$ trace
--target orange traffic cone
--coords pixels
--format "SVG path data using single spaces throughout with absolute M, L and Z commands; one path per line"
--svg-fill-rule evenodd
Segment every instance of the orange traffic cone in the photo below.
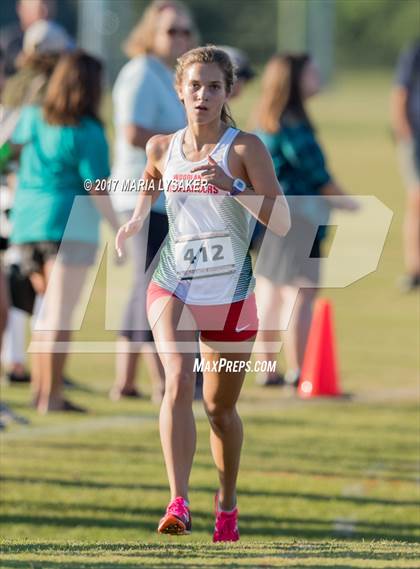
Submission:
M 318 396 L 338 396 L 342 395 L 339 385 L 339 378 L 336 359 L 336 355 L 331 303 L 325 299 L 318 299 L 315 304 L 314 311 L 298 387 L 298 393 L 301 398 L 308 398 Z

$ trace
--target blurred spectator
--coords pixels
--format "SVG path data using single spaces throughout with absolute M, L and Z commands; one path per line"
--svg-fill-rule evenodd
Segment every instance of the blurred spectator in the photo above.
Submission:
M 250 65 L 249 58 L 243 50 L 230 46 L 218 46 L 228 54 L 233 64 L 235 71 L 235 81 L 230 98 L 231 99 L 238 97 L 247 83 L 255 76 L 255 73 Z
M 5 59 L 5 73 L 6 77 L 13 75 L 16 71 L 16 58 L 22 50 L 23 40 L 24 33 L 31 25 L 39 20 L 44 20 L 54 18 L 56 5 L 55 0 L 19 0 L 16 4 L 16 11 L 20 22 L 3 27 L 0 31 L 0 48 L 3 50 Z
M 3 338 L 3 342 L 1 352 L 1 362 L 5 369 L 8 380 L 12 382 L 23 382 L 29 383 L 30 376 L 25 367 L 26 351 L 26 317 L 25 312 L 14 307 L 14 298 L 16 294 L 16 282 L 12 283 L 8 282 L 8 287 L 13 286 L 12 294 L 9 300 L 9 307 L 7 319 L 7 324 Z M 3 170 L 9 164 L 5 164 L 2 172 L 0 174 L 0 250 L 2 253 L 3 268 L 6 275 L 6 279 L 10 281 L 10 274 L 12 270 L 16 272 L 19 262 L 19 252 L 16 247 L 9 247 L 8 239 L 11 231 L 10 217 L 10 213 L 13 201 L 13 193 L 7 184 L 7 176 Z M 7 147 L 11 146 L 6 143 L 4 147 L 7 153 Z
M 407 188 L 406 207 L 403 230 L 404 246 L 404 255 L 406 274 L 401 280 L 401 287 L 405 292 L 420 287 L 420 40 L 417 40 L 410 48 L 403 52 L 398 62 L 395 83 L 391 100 L 391 110 L 392 124 L 397 142 L 401 168 L 401 172 Z
M 0 237 L 0 352 L 1 352 L 3 336 L 6 326 L 8 317 L 9 301 L 9 294 L 6 276 L 3 270 L 3 258 L 4 252 L 7 248 L 7 239 Z M 0 430 L 4 429 L 8 421 L 13 420 L 17 420 L 20 422 L 26 422 L 24 419 L 17 417 L 5 403 L 1 400 L 0 405 Z M 0 155 L 2 159 L 0 162 L 0 177 L 10 155 L 10 148 L 4 145 L 0 147 Z M 4 83 L 4 59 L 2 50 L 0 48 L 0 96 Z M 0 105 L 0 123 L 2 119 L 3 110 Z M 5 220 L 1 218 L 1 227 L 3 227 Z M 0 365 L 0 373 L 1 371 L 1 363 Z
M 250 64 L 249 58 L 243 50 L 230 46 L 220 46 L 220 48 L 227 52 L 233 64 L 235 72 L 235 82 L 230 96 L 230 100 L 240 97 L 245 87 L 254 77 L 255 73 Z M 258 222 L 255 226 L 250 245 L 250 249 L 252 252 L 255 248 L 259 235 L 262 230 L 262 226 Z
M 24 36 L 22 52 L 18 55 L 17 72 L 6 81 L 2 98 L 3 105 L 9 109 L 19 107 L 24 104 L 39 104 L 43 98 L 49 78 L 61 54 L 74 48 L 74 42 L 63 27 L 53 22 L 45 20 L 38 20 L 27 29 Z
M 2 264 L 3 262 L 3 253 L 7 246 L 7 241 L 3 239 L 0 239 L 0 352 L 1 349 L 3 334 L 6 327 L 9 302 L 8 295 L 7 286 Z M 0 48 L 0 95 L 4 84 L 4 56 L 2 51 Z M 2 110 L 0 107 L 0 115 L 2 114 Z M 1 421 L 0 423 L 0 429 L 2 426 Z
M 27 27 L 24 35 L 22 52 L 18 55 L 18 71 L 6 81 L 2 97 L 2 103 L 4 111 L 4 121 L 2 121 L 2 137 L 9 138 L 16 125 L 22 106 L 26 104 L 42 104 L 48 82 L 61 53 L 74 47 L 74 42 L 63 28 L 53 22 L 39 19 Z M 25 368 L 25 354 L 26 314 L 12 305 L 9 311 L 8 323 L 5 338 L 5 346 L 2 355 L 2 359 L 7 366 L 7 377 L 12 382 L 29 382 L 30 377 Z M 15 182 L 15 176 L 11 172 L 7 177 L 7 186 L 2 186 L 2 210 L 6 198 L 12 205 Z M 5 254 L 4 263 L 18 269 L 20 260 L 20 252 L 17 247 L 10 246 Z M 1 233 L 4 237 L 8 225 L 3 224 Z M 42 3 L 34 2 L 34 6 Z M 9 210 L 11 205 L 6 206 Z
M 287 371 L 284 377 L 276 373 L 260 376 L 257 381 L 263 385 L 281 384 L 284 380 L 291 385 L 297 385 L 303 360 L 311 320 L 313 304 L 319 283 L 319 260 L 321 256 L 321 245 L 326 233 L 330 206 L 351 210 L 357 209 L 356 201 L 345 195 L 332 177 L 326 165 L 324 154 L 315 135 L 315 131 L 306 109 L 307 100 L 319 92 L 320 82 L 318 70 L 308 54 L 274 55 L 266 66 L 262 79 L 262 90 L 256 112 L 256 119 L 259 135 L 271 153 L 279 181 L 288 200 L 291 213 L 292 227 L 286 237 L 278 237 L 268 231 L 264 232 L 265 240 L 256 264 L 257 294 L 260 324 L 259 340 L 264 343 L 277 341 L 280 320 L 284 324 L 292 313 L 287 330 L 283 334 Z M 261 355 L 263 359 L 274 361 L 277 355 L 267 351 Z M 314 200 L 309 196 L 324 196 L 326 201 Z M 340 201 L 334 200 L 334 196 L 340 196 Z M 298 201 L 290 196 L 300 196 Z
M 196 44 L 196 32 L 190 12 L 183 3 L 173 0 L 156 0 L 147 7 L 141 19 L 131 33 L 124 47 L 130 60 L 119 73 L 113 91 L 114 116 L 116 137 L 115 144 L 115 158 L 111 176 L 121 183 L 125 180 L 138 180 L 142 175 L 146 162 L 145 148 L 148 140 L 155 134 L 174 132 L 186 125 L 185 112 L 174 87 L 173 69 L 177 58 Z M 145 301 L 149 279 L 145 279 L 145 270 L 150 266 L 166 236 L 168 227 L 163 193 L 153 207 L 148 221 L 144 223 L 142 231 L 135 236 L 133 246 L 135 277 L 130 298 L 124 314 L 118 345 L 115 383 L 109 395 L 115 401 L 122 396 L 136 397 L 141 395 L 134 385 L 139 350 L 132 343 L 143 344 L 154 340 L 147 321 Z M 143 352 L 152 382 L 153 399 L 160 402 L 164 388 L 163 370 L 157 353 Z M 113 194 L 113 202 L 117 210 L 130 219 L 136 204 L 137 194 L 124 192 Z
M 83 184 L 86 179 L 94 180 L 106 178 L 109 174 L 108 149 L 103 127 L 97 115 L 101 97 L 102 65 L 98 60 L 81 51 L 76 51 L 62 56 L 51 77 L 42 106 L 28 106 L 24 108 L 11 141 L 21 151 L 17 190 L 12 213 L 12 243 L 19 244 L 22 254 L 22 270 L 28 274 L 37 293 L 44 296 L 35 311 L 37 316 L 31 340 L 44 351 L 34 354 L 31 373 L 34 403 L 39 412 L 58 411 L 84 411 L 64 398 L 62 379 L 70 333 L 72 313 L 80 295 L 89 265 L 94 263 L 99 235 L 100 211 L 115 230 L 119 225 L 106 192 L 93 191 L 87 196 Z M 78 207 L 73 209 L 76 197 Z

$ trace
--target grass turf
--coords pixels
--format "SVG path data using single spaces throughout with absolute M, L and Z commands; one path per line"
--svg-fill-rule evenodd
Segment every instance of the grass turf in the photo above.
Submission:
M 2 537 L 1 568 L 64 568 L 203 567 L 258 567 L 419 568 L 418 462 L 418 300 L 414 295 L 402 296 L 395 289 L 395 278 L 402 269 L 400 229 L 404 194 L 398 176 L 392 144 L 387 132 L 387 98 L 390 76 L 353 74 L 339 77 L 335 85 L 313 104 L 312 110 L 336 176 L 352 193 L 377 195 L 395 214 L 377 271 L 345 289 L 322 291 L 334 301 L 343 389 L 354 394 L 353 399 L 301 401 L 279 390 L 262 390 L 254 386 L 249 376 L 239 405 L 245 426 L 245 442 L 239 484 L 242 542 L 229 546 L 211 544 L 213 493 L 216 487 L 216 476 L 209 452 L 208 428 L 199 404 L 195 405 L 198 424 L 198 447 L 191 480 L 194 533 L 185 539 L 156 535 L 155 530 L 168 498 L 167 482 L 160 450 L 155 407 L 147 401 L 111 403 L 106 396 L 113 377 L 113 355 L 93 354 L 72 356 L 69 368 L 84 389 L 75 391 L 72 399 L 91 408 L 89 417 L 37 416 L 26 408 L 28 393 L 26 387 L 3 387 L 3 397 L 17 411 L 32 419 L 29 427 L 11 425 L 2 437 L 1 459 Z M 105 272 L 103 266 L 78 340 L 113 340 L 114 332 L 102 332 Z M 243 126 L 257 85 L 252 86 L 234 112 Z M 145 374 L 140 368 L 141 383 L 146 387 Z

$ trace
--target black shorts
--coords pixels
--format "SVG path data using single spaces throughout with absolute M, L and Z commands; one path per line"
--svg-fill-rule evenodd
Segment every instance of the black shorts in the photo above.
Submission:
M 150 219 L 148 235 L 146 257 L 146 271 L 157 254 L 168 233 L 168 219 L 166 214 L 162 214 L 157 212 L 151 211 L 150 214 Z
M 6 237 L 0 236 L 0 251 L 5 251 L 8 249 L 9 243 L 7 238 Z
M 21 252 L 21 271 L 23 275 L 29 275 L 33 273 L 41 273 L 46 262 L 57 257 L 62 264 L 73 266 L 89 266 L 94 264 L 97 251 L 97 244 L 75 241 L 67 241 L 63 242 L 57 241 L 41 241 L 21 244 L 20 243 L 19 248 Z

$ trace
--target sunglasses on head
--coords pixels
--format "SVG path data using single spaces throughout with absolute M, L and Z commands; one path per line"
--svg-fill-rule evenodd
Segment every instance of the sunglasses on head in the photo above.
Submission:
M 167 30 L 167 34 L 172 37 L 179 36 L 186 37 L 184 38 L 188 38 L 192 35 L 192 30 L 187 28 L 178 28 L 172 27 Z

